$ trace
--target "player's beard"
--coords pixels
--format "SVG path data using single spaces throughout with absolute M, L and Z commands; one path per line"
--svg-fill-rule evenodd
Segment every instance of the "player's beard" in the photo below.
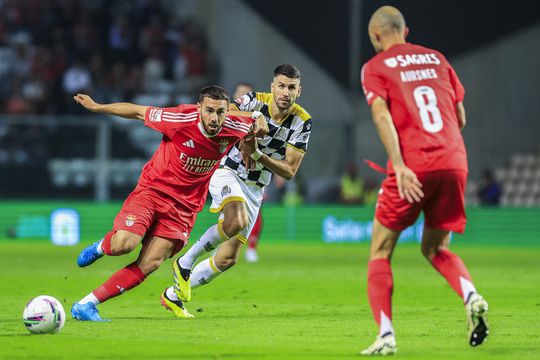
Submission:
M 276 101 L 276 104 L 279 110 L 280 109 L 282 111 L 288 110 L 294 103 L 295 102 L 291 99 L 287 100 L 280 100 Z M 285 106 L 281 105 L 283 104 L 287 104 Z
M 203 126 L 208 135 L 212 135 L 212 136 L 217 134 L 221 130 L 221 126 L 217 123 L 209 122 L 207 126 L 207 124 L 203 122 Z M 213 127 L 210 127 L 210 125 L 213 125 Z

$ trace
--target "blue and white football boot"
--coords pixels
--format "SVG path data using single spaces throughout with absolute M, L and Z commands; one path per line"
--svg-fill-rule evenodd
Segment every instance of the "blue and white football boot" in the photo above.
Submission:
M 91 302 L 83 304 L 76 303 L 73 304 L 71 310 L 71 314 L 74 319 L 81 321 L 107 322 L 112 321 L 108 319 L 102 319 L 97 309 L 96 305 Z
M 100 251 L 101 241 L 102 243 L 103 239 L 101 239 L 88 246 L 81 251 L 77 259 L 77 263 L 79 267 L 85 267 L 93 263 L 104 255 L 103 250 Z

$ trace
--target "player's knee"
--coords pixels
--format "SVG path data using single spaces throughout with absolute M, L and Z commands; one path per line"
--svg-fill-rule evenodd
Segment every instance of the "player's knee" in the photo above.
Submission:
M 223 230 L 228 237 L 233 237 L 239 233 L 247 227 L 248 223 L 248 219 L 247 215 L 242 212 L 239 212 L 233 217 L 229 219 L 223 223 Z
M 139 240 L 137 236 L 130 235 L 121 233 L 116 233 L 111 240 L 110 248 L 113 255 L 121 255 L 129 253 L 137 247 Z
M 234 266 L 237 262 L 237 259 L 234 257 L 227 257 L 225 258 L 214 258 L 214 261 L 216 266 L 220 271 L 224 271 L 229 269 Z

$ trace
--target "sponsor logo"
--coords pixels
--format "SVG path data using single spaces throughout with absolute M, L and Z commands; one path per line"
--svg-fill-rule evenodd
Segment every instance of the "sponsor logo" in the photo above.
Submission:
M 125 224 L 130 227 L 130 226 L 134 225 L 134 224 L 136 220 L 136 216 L 131 214 L 127 215 Z
M 116 286 L 120 292 L 121 293 L 125 292 L 125 288 L 122 287 L 118 285 L 116 285 Z
M 390 68 L 395 68 L 399 65 L 401 67 L 406 67 L 412 65 L 426 65 L 430 64 L 439 65 L 441 62 L 435 53 L 428 53 L 424 54 L 412 54 L 398 55 L 395 57 L 388 58 L 383 60 L 385 65 Z
M 208 242 L 204 244 L 204 250 L 207 252 L 211 251 L 215 249 L 214 245 L 209 242 Z
M 223 197 L 227 195 L 231 194 L 232 190 L 231 189 L 228 185 L 224 185 L 226 186 L 223 186 L 221 193 L 222 198 Z
M 229 145 L 229 141 L 227 140 L 220 140 L 219 143 L 220 148 L 219 149 L 220 153 L 224 153 L 227 149 Z
M 200 158 L 202 157 L 191 157 L 182 152 L 180 154 L 180 160 L 183 164 L 183 168 L 187 171 L 193 173 L 204 174 L 209 172 L 218 164 L 219 160 Z
M 278 140 L 285 141 L 287 137 L 288 133 L 288 130 L 282 127 L 279 128 L 279 129 L 273 137 Z
M 392 57 L 393 58 L 388 58 L 384 60 L 384 62 L 387 67 L 394 68 L 398 66 L 398 62 L 396 58 Z
M 183 143 L 183 145 L 190 148 L 194 148 L 195 147 L 194 144 L 193 140 L 191 139 Z
M 149 114 L 149 118 L 151 122 L 161 122 L 163 110 L 161 109 L 151 109 Z

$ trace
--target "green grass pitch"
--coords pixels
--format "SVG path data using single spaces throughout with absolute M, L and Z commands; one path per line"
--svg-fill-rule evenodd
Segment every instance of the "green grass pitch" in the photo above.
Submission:
M 72 303 L 96 287 L 114 271 L 130 261 L 134 256 L 105 258 L 88 268 L 80 269 L 74 264 L 81 247 L 56 247 L 41 243 L 19 244 L 0 242 L 0 359 L 359 359 L 358 352 L 374 340 L 376 330 L 367 301 L 366 286 L 367 244 L 334 245 L 313 243 L 277 244 L 263 242 L 260 247 L 261 262 L 255 264 L 241 263 L 210 285 L 195 290 L 193 300 L 187 307 L 197 316 L 193 320 L 176 319 L 159 305 L 159 294 L 171 282 L 170 260 L 137 288 L 100 306 L 101 315 L 112 319 L 111 323 L 74 322 L 69 315 L 63 331 L 55 335 L 31 335 L 25 329 L 21 319 L 24 306 L 29 299 L 40 294 L 50 294 L 62 301 L 68 314 Z M 394 282 L 394 322 L 397 332 L 398 358 L 406 359 L 540 359 L 540 247 L 478 247 L 456 244 L 453 248 L 465 261 L 479 290 L 489 302 L 491 334 L 485 345 L 472 349 L 467 343 L 463 305 L 446 283 L 420 255 L 418 245 L 399 244 L 393 260 Z

